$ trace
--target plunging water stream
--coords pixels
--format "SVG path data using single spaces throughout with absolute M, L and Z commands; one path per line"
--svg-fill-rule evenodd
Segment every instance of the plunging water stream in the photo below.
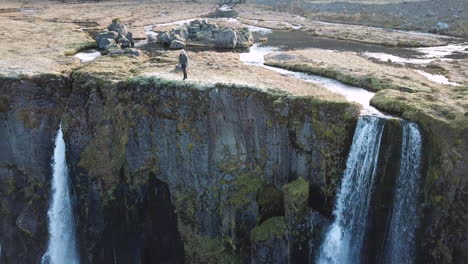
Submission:
M 416 233 L 419 223 L 419 217 L 421 209 L 419 200 L 420 196 L 420 190 L 421 172 L 422 136 L 416 124 L 407 122 L 403 126 L 403 134 L 400 169 L 399 176 L 396 185 L 396 189 L 393 204 L 393 213 L 391 218 L 387 236 L 385 240 L 384 258 L 382 262 L 386 264 L 399 263 L 414 263 L 416 254 Z
M 70 186 L 68 174 L 68 168 L 65 155 L 66 151 L 66 146 L 63 137 L 63 133 L 60 125 L 55 141 L 55 147 L 53 157 L 52 200 L 48 211 L 49 229 L 49 239 L 47 251 L 42 258 L 42 264 L 78 264 L 79 260 L 76 248 L 75 237 L 75 223 L 72 209 L 72 205 L 70 195 Z
M 335 219 L 327 233 L 324 241 L 321 247 L 317 263 L 326 264 L 336 264 L 359 263 L 360 256 L 367 224 L 367 219 L 375 178 L 381 139 L 385 121 L 379 117 L 362 116 L 358 121 L 347 163 L 333 214 Z
M 371 203 L 375 186 L 380 147 L 386 116 L 370 105 L 370 101 L 375 94 L 362 88 L 350 86 L 329 78 L 301 73 L 264 65 L 264 55 L 279 49 L 274 47 L 262 47 L 257 44 L 250 48 L 249 52 L 240 54 L 240 60 L 247 64 L 261 66 L 287 76 L 319 84 L 336 93 L 343 95 L 350 101 L 360 103 L 364 108 L 358 121 L 347 163 L 333 213 L 334 221 L 326 232 L 316 260 L 320 264 L 352 264 L 361 262 Z M 401 168 L 394 199 L 394 208 L 385 244 L 384 257 L 384 263 L 414 263 L 415 254 L 415 235 L 419 220 L 418 195 L 419 191 L 421 144 L 421 135 L 415 123 L 404 122 L 402 151 Z

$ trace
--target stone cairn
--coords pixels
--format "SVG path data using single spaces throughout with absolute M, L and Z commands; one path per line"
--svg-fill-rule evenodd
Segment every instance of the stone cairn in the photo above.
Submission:
M 253 43 L 253 36 L 248 28 L 237 29 L 232 27 L 225 27 L 221 28 L 215 23 L 211 23 L 204 19 L 202 20 L 197 20 L 191 21 L 188 25 L 187 23 L 175 29 L 165 32 L 160 32 L 153 41 L 155 41 L 171 49 L 180 49 L 185 48 L 188 42 L 198 43 L 210 47 L 221 49 L 242 49 L 250 47 Z
M 96 36 L 96 43 L 99 50 L 102 50 L 102 54 L 107 55 L 129 54 L 137 56 L 140 54 L 134 47 L 134 42 L 132 33 L 128 31 L 126 26 L 118 19 L 113 19 L 112 24 L 108 25 L 107 31 L 100 33 Z

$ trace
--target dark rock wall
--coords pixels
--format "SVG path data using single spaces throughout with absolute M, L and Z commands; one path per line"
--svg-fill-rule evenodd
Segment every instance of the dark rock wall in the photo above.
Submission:
M 45 250 L 47 239 L 47 206 L 50 193 L 51 164 L 51 158 L 54 146 L 54 136 L 59 126 L 61 114 L 65 107 L 66 100 L 71 90 L 71 80 L 66 77 L 50 75 L 42 75 L 32 78 L 20 79 L 4 77 L 0 78 L 0 223 L 1 263 L 38 263 Z
M 400 120 L 391 119 L 386 121 L 384 130 L 382 135 L 381 146 L 378 165 L 376 185 L 373 194 L 369 215 L 369 224 L 366 236 L 367 243 L 363 249 L 362 259 L 362 263 L 382 263 L 383 257 L 384 243 L 389 226 L 392 213 L 393 203 L 395 195 L 395 185 L 400 173 L 400 164 L 402 140 L 402 125 Z
M 257 249 L 264 253 L 288 245 L 290 251 L 276 256 L 290 261 L 307 259 L 305 239 L 296 235 L 303 233 L 301 227 L 313 232 L 307 235 L 318 246 L 320 231 L 327 223 L 317 212 L 330 217 L 336 188 L 340 181 L 351 142 L 358 111 L 357 107 L 347 104 L 292 96 L 274 91 L 262 91 L 246 87 L 225 86 L 199 87 L 182 83 L 144 78 L 115 83 L 83 72 L 73 74 L 73 81 L 66 77 L 50 75 L 19 79 L 1 78 L 0 83 L 0 241 L 2 263 L 39 263 L 47 242 L 47 211 L 50 193 L 51 161 L 55 134 L 61 119 L 64 128 L 68 160 L 76 204 L 80 253 L 83 263 L 127 262 L 130 258 L 135 263 L 227 263 L 250 262 L 252 249 L 251 230 L 261 226 L 270 234 L 266 221 L 275 217 L 285 217 L 288 233 L 274 237 L 274 242 L 261 243 Z M 445 135 L 436 123 L 426 124 L 421 117 L 425 138 L 425 181 L 424 192 L 425 217 L 421 232 L 422 239 L 419 260 L 428 263 L 462 263 L 466 256 L 466 238 L 462 223 L 467 210 L 464 204 L 466 146 L 460 145 L 463 135 Z M 400 134 L 395 127 L 383 139 L 395 143 L 384 148 L 381 154 L 387 165 L 381 167 L 381 179 L 377 187 L 370 239 L 378 241 L 390 208 L 387 199 L 392 191 L 393 175 L 398 169 L 390 164 L 399 162 L 390 158 L 398 141 L 391 135 Z M 300 188 L 286 188 L 297 183 L 302 178 L 309 187 L 306 192 L 289 192 Z M 376 256 L 377 245 L 367 249 L 371 263 Z M 289 204 L 301 204 L 297 214 L 290 210 Z
M 257 199 L 259 192 L 267 186 L 281 190 L 282 186 L 299 177 L 322 187 L 319 191 L 331 201 L 335 187 L 341 176 L 358 112 L 357 108 L 347 103 L 324 102 L 305 98 L 296 98 L 275 92 L 219 85 L 215 87 L 192 87 L 186 84 L 169 82 L 148 78 L 113 84 L 78 72 L 74 77 L 75 83 L 64 121 L 66 139 L 70 144 L 69 153 L 72 176 L 76 183 L 79 202 L 82 247 L 93 263 L 102 255 L 102 242 L 97 242 L 113 220 L 105 210 L 133 196 L 145 196 L 142 190 L 147 186 L 150 175 L 167 185 L 177 216 L 177 228 L 184 245 L 187 263 L 213 263 L 248 262 L 250 255 L 250 232 L 259 222 L 261 216 Z M 119 213 L 125 217 L 141 204 L 137 200 Z M 134 220 L 138 224 L 146 217 L 142 214 Z M 123 193 L 119 187 L 123 182 L 127 188 Z M 278 196 L 272 195 L 272 202 Z

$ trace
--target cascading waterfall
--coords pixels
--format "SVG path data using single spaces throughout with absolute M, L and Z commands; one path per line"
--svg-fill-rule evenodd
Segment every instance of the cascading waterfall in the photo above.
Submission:
M 393 204 L 393 212 L 388 230 L 388 234 L 385 240 L 384 259 L 383 263 L 387 264 L 396 263 L 406 263 L 410 264 L 415 262 L 416 240 L 416 231 L 419 223 L 420 207 L 419 199 L 420 195 L 422 140 L 421 134 L 416 124 L 409 122 L 404 122 L 403 129 L 401 159 L 399 176 L 397 180 L 395 194 Z
M 65 155 L 66 147 L 63 137 L 63 133 L 60 125 L 55 141 L 55 146 L 53 160 L 52 199 L 50 207 L 48 211 L 49 226 L 49 237 L 48 248 L 42 259 L 42 264 L 78 264 L 79 260 L 76 248 L 75 239 L 75 225 L 70 195 L 70 186 L 68 172 L 68 168 Z
M 363 242 L 366 226 L 366 221 L 370 205 L 371 196 L 373 187 L 381 141 L 385 120 L 376 116 L 361 116 L 358 121 L 346 167 L 333 214 L 335 219 L 327 232 L 318 256 L 317 263 L 326 264 L 335 264 L 358 263 Z

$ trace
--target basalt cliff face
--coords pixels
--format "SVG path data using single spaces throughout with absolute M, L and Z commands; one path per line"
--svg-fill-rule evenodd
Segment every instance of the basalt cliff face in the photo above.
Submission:
M 31 78 L 0 78 L 0 175 L 0 245 L 1 249 L 0 258 L 0 263 L 37 263 L 44 248 L 47 240 L 47 203 L 50 187 L 51 169 L 50 165 L 53 148 L 53 140 L 68 98 L 71 91 L 71 79 L 65 76 L 49 75 L 41 75 Z
M 344 165 L 358 111 L 357 107 L 346 103 L 322 102 L 309 98 L 293 97 L 271 91 L 261 91 L 250 88 L 221 85 L 210 87 L 195 87 L 189 84 L 179 84 L 149 77 L 114 83 L 91 76 L 85 72 L 77 72 L 64 120 L 64 130 L 70 146 L 69 161 L 77 192 L 82 237 L 83 251 L 89 254 L 88 262 L 107 262 L 116 256 L 113 250 L 135 259 L 174 263 L 182 262 L 185 252 L 187 263 L 211 263 L 248 262 L 250 257 L 250 230 L 271 217 L 285 217 L 283 186 L 301 177 L 308 193 L 309 184 L 318 187 L 324 195 L 322 202 L 332 204 L 331 198 Z M 104 236 L 113 236 L 115 245 L 111 248 Z M 154 206 L 159 205 L 166 211 L 154 212 Z M 119 233 L 112 225 L 125 227 Z M 130 246 L 118 243 L 129 243 L 129 237 L 134 241 Z M 166 255 L 152 256 L 156 252 L 164 252 Z M 281 224 L 286 225 L 284 218 L 280 218 Z
M 50 197 L 51 165 L 54 137 L 61 121 L 64 131 L 77 225 L 78 245 L 82 263 L 272 263 L 307 263 L 318 250 L 321 230 L 328 225 L 337 188 L 340 183 L 359 112 L 358 106 L 349 103 L 294 96 L 282 92 L 221 84 L 206 86 L 148 77 L 137 77 L 123 80 L 88 72 L 85 67 L 74 72 L 71 76 L 45 75 L 18 78 L 4 77 L 0 78 L 0 133 L 2 137 L 0 152 L 0 262 L 5 263 L 37 263 L 45 251 L 47 238 L 46 212 Z M 424 196 L 425 214 L 421 230 L 418 260 L 427 263 L 462 263 L 464 256 L 463 220 L 467 210 L 463 204 L 466 186 L 466 148 L 463 144 L 463 133 L 447 138 L 440 124 L 425 116 L 406 111 L 395 104 L 381 104 L 377 96 L 374 104 L 420 123 L 424 134 Z M 367 237 L 373 241 L 382 241 L 384 224 L 389 215 L 399 161 L 401 121 L 388 120 L 385 126 L 379 158 L 378 175 Z M 365 249 L 369 264 L 379 257 L 377 246 Z M 447 133 L 460 130 L 446 126 Z
M 64 131 L 77 219 L 81 263 L 109 263 L 114 261 L 144 263 L 209 263 L 250 262 L 252 243 L 271 251 L 270 239 L 280 235 L 279 245 L 286 243 L 284 254 L 289 258 L 289 238 L 286 229 L 294 231 L 312 207 L 325 215 L 329 215 L 333 202 L 333 196 L 343 170 L 359 109 L 354 105 L 341 102 L 323 101 L 308 97 L 297 97 L 275 91 L 225 85 L 205 87 L 146 77 L 117 82 L 79 70 L 70 78 L 48 75 L 27 79 L 1 78 L 2 109 L 1 132 L 3 137 L 1 155 L 1 229 L 2 263 L 38 262 L 46 247 L 47 235 L 46 218 L 51 176 L 50 166 L 54 136 L 61 121 Z M 284 227 L 284 233 L 268 235 L 277 229 L 268 224 L 272 221 Z M 314 190 L 314 201 L 309 201 L 309 187 Z

